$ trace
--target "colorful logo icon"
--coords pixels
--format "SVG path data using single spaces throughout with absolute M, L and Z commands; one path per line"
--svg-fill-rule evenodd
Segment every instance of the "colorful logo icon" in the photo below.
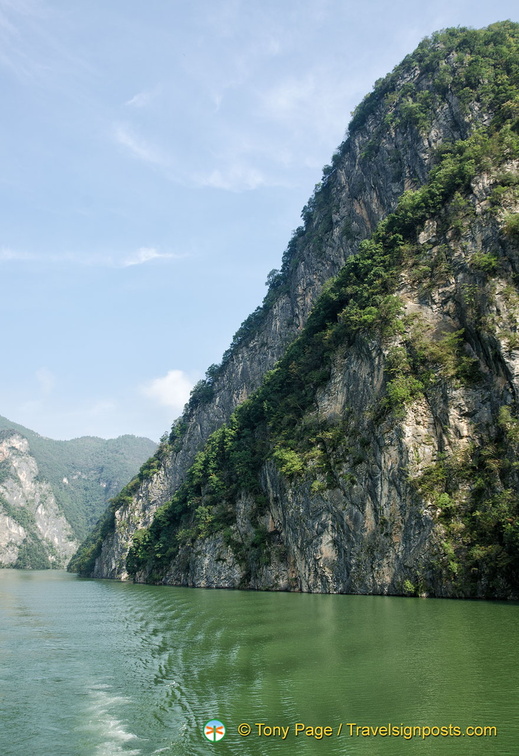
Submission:
M 214 742 L 221 740 L 225 735 L 226 730 L 224 725 L 221 721 L 217 720 L 211 720 L 205 724 L 204 729 L 204 735 L 209 741 Z

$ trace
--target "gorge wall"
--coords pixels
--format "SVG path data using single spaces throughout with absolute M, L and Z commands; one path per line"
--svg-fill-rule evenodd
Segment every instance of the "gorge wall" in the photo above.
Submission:
M 65 567 L 78 545 L 70 525 L 59 508 L 49 483 L 41 479 L 36 461 L 30 451 L 27 439 L 13 431 L 0 431 L 0 567 L 43 569 Z
M 118 492 L 123 484 L 158 447 L 152 440 L 127 435 L 108 440 L 95 437 L 84 437 L 67 440 L 53 440 L 0 416 L 0 567 L 39 569 L 65 567 L 78 546 L 106 508 L 107 501 Z
M 119 495 L 70 565 L 84 575 L 183 585 L 302 591 L 518 597 L 517 467 L 515 461 L 519 432 L 517 392 L 519 334 L 518 251 L 518 25 L 506 22 L 479 31 L 459 29 L 442 32 L 425 41 L 376 87 L 355 112 L 346 138 L 302 214 L 304 225 L 295 232 L 263 304 L 242 325 L 220 366 L 213 366 L 193 393 L 189 405 L 157 452 Z

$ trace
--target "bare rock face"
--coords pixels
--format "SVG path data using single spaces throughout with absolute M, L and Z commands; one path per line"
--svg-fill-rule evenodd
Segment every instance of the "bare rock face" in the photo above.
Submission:
M 5 432 L 0 433 L 0 566 L 5 567 L 17 567 L 33 569 L 64 568 L 77 547 L 77 542 L 73 536 L 71 528 L 58 506 L 49 484 L 39 478 L 38 468 L 34 458 L 31 454 L 28 441 L 17 432 Z
M 509 555 L 518 485 L 513 449 L 519 434 L 517 414 L 519 322 L 517 231 L 509 219 L 518 211 L 516 137 L 497 138 L 500 129 L 516 131 L 512 106 L 470 89 L 477 77 L 463 79 L 478 53 L 484 70 L 486 54 L 477 35 L 491 46 L 494 33 L 517 38 L 517 25 L 506 23 L 479 32 L 455 31 L 422 47 L 376 87 L 354 117 L 348 139 L 342 144 L 302 214 L 304 226 L 295 233 L 264 304 L 241 329 L 221 365 L 204 384 L 205 397 L 192 401 L 150 468 L 127 488 L 76 565 L 83 575 L 196 586 L 334 592 L 497 596 L 519 596 Z M 275 409 L 281 390 L 272 389 L 271 373 L 297 374 L 300 356 L 290 366 L 288 354 L 298 338 L 311 345 L 311 330 L 333 345 L 323 352 L 323 379 L 312 374 L 287 406 L 296 419 L 288 431 Z M 214 432 L 227 426 L 251 437 L 260 449 L 240 486 L 239 449 L 234 449 L 235 477 L 219 463 L 227 452 L 215 450 Z M 366 289 L 355 283 L 358 300 L 354 317 L 349 297 L 348 263 L 365 258 Z M 249 425 L 237 411 L 248 399 L 258 419 Z M 502 577 L 490 568 L 493 553 L 503 566 Z M 364 241 L 373 242 L 372 265 Z M 387 328 L 380 315 L 388 307 Z

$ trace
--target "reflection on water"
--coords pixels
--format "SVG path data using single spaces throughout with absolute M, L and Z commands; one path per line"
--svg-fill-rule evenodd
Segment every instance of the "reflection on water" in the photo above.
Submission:
M 274 754 L 429 755 L 518 754 L 518 605 L 495 602 L 429 600 L 356 596 L 333 596 L 182 589 L 82 580 L 62 572 L 32 572 L 0 570 L 0 718 L 0 754 L 7 756 L 87 756 L 205 754 L 213 748 L 222 754 Z M 496 726 L 498 737 L 443 737 L 413 738 L 349 735 L 348 723 L 365 726 Z M 214 717 L 227 724 L 226 739 L 211 745 L 202 737 L 203 724 Z M 311 727 L 333 727 L 333 736 L 319 738 L 293 733 L 296 721 Z M 269 727 L 292 727 L 284 741 L 278 734 L 257 737 L 260 722 Z M 242 738 L 237 731 L 239 723 L 251 724 L 252 734 Z

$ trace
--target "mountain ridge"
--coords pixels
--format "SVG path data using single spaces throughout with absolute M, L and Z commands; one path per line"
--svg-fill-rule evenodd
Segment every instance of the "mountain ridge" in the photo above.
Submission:
M 135 472 L 139 466 L 158 446 L 151 440 L 128 435 L 106 440 L 96 437 L 81 437 L 67 441 L 52 440 L 0 415 L 0 438 L 2 449 L 2 475 L 0 497 L 0 540 L 3 545 L 0 551 L 0 561 L 3 565 L 39 568 L 54 566 L 65 566 L 80 542 L 92 528 L 105 508 L 108 501 Z M 69 548 L 70 541 L 75 544 L 74 548 Z

